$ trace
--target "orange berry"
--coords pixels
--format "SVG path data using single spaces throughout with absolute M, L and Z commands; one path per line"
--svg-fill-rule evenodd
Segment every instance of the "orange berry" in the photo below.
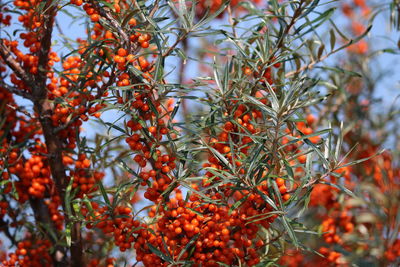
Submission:
M 149 46 L 149 42 L 145 41 L 146 42 L 142 42 L 141 45 L 142 48 L 148 48 Z
M 117 52 L 117 54 L 121 57 L 126 57 L 128 53 L 127 52 L 124 48 L 119 48 Z
M 281 178 L 277 178 L 276 181 L 278 187 L 280 187 L 285 184 L 285 180 Z
M 166 173 L 170 172 L 170 167 L 168 166 L 163 166 L 162 168 L 162 172 Z
M 230 233 L 228 229 L 225 228 L 221 231 L 222 235 L 228 236 L 226 235 L 230 235 L 228 234 Z
M 92 14 L 90 17 L 92 22 L 98 22 L 100 20 L 100 16 L 97 14 Z
M 132 26 L 136 26 L 137 24 L 137 22 L 135 18 L 131 18 L 128 22 L 129 25 Z

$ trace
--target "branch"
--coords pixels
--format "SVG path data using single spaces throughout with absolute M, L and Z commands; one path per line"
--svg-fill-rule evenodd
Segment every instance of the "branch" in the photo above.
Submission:
M 168 56 L 176 47 L 176 46 L 188 36 L 189 32 L 187 31 L 186 31 L 178 38 L 177 39 L 174 44 L 170 46 L 168 50 L 162 54 L 163 59 L 164 58 Z M 150 67 L 149 68 L 150 70 Z
M 35 99 L 45 99 L 47 96 L 47 90 L 46 85 L 48 68 L 49 54 L 51 47 L 52 34 L 54 21 L 55 21 L 55 17 L 57 10 L 57 5 L 52 5 L 52 1 L 48 1 L 46 7 L 45 5 L 44 10 L 48 11 L 43 14 L 43 22 L 42 31 L 40 35 L 41 44 L 40 49 L 38 53 L 38 64 L 37 87 L 33 89 L 33 95 Z
M 116 77 L 117 77 L 115 73 L 115 63 L 111 72 L 111 75 L 108 81 L 105 83 L 99 88 L 95 97 L 95 99 L 100 99 L 103 95 L 107 88 L 112 85 L 115 81 Z M 76 116 L 72 118 L 64 124 L 59 126 L 53 130 L 53 133 L 56 134 L 60 131 L 65 129 L 72 125 L 72 124 L 81 117 L 78 116 Z M 93 106 L 94 102 L 90 102 L 86 107 L 84 113 L 88 112 L 89 109 Z
M 159 1 L 161 0 L 156 0 L 154 4 L 152 9 L 151 10 L 149 14 L 149 17 L 153 17 L 155 13 L 159 8 Z M 135 3 L 136 4 L 137 4 L 136 0 Z
M 271 54 L 270 59 L 273 59 L 278 51 L 282 48 L 283 48 L 284 44 L 285 37 L 289 35 L 290 31 L 297 21 L 302 13 L 303 9 L 303 5 L 305 2 L 305 0 L 301 0 L 292 17 L 290 21 L 286 26 L 276 45 L 274 46 L 276 47 L 272 53 Z M 262 77 L 263 76 L 265 71 L 264 67 L 268 64 L 270 60 L 267 61 L 260 65 L 262 72 L 260 73 L 260 77 Z M 251 90 L 249 94 L 253 96 L 255 93 L 257 83 L 255 83 L 255 84 Z M 257 80 L 258 83 L 262 78 L 259 78 Z
M 93 6 L 100 15 L 101 16 L 107 20 L 117 31 L 123 40 L 124 44 L 128 47 L 130 52 L 132 52 L 131 50 L 132 48 L 130 44 L 131 44 L 130 38 L 129 37 L 118 21 L 114 18 L 109 9 L 110 8 L 105 7 L 101 7 L 98 2 L 99 1 L 92 0 L 87 1 Z
M 333 171 L 334 170 L 330 170 L 320 176 L 314 179 L 312 179 L 307 183 L 302 186 L 301 189 L 306 189 L 312 186 L 317 183 L 318 183 L 322 180 L 328 177 Z M 288 190 L 287 193 L 291 194 L 297 190 L 297 188 L 293 188 L 295 189 Z
M 36 120 L 39 118 L 37 118 L 33 115 L 32 115 L 27 111 L 21 107 L 19 106 L 14 106 L 10 104 L 6 104 L 7 106 L 8 107 L 16 111 L 20 112 L 26 116 L 32 119 L 32 120 Z M 25 122 L 27 121 L 25 120 L 24 120 Z
M 44 133 L 48 133 L 51 128 L 51 120 L 49 125 L 43 121 L 49 121 L 49 116 L 43 116 L 44 112 L 43 111 L 47 101 L 45 101 L 47 94 L 46 86 L 47 74 L 44 70 L 48 62 L 48 55 L 51 44 L 52 22 L 56 11 L 55 6 L 51 10 L 50 15 L 45 16 L 45 30 L 41 50 L 39 53 L 39 83 L 36 82 L 22 67 L 15 59 L 12 55 L 11 52 L 5 44 L 3 39 L 0 39 L 0 55 L 4 61 L 25 84 L 30 87 L 33 92 L 33 95 L 8 85 L 1 81 L 0 82 L 0 86 L 12 93 L 14 93 L 30 100 L 34 103 L 36 109 L 39 110 L 39 118 Z M 43 201 L 35 199 L 30 199 L 30 202 L 36 221 L 49 225 L 53 225 L 47 208 Z M 52 254 L 54 262 L 54 266 L 66 266 L 65 256 L 66 254 L 60 245 L 55 245 L 55 252 Z M 65 181 L 65 172 L 61 176 L 57 173 L 61 174 L 60 169 L 63 173 L 63 165 L 61 170 L 58 165 L 55 169 L 53 163 L 57 161 L 62 164 L 62 158 L 53 161 L 50 156 L 49 160 L 51 167 L 53 178 L 57 178 L 56 181 Z M 52 141 L 49 141 L 49 134 L 45 134 L 47 147 L 53 148 Z M 46 233 L 55 244 L 58 240 L 55 240 L 51 233 Z M 5 233 L 9 238 L 12 237 L 8 231 L 8 229 L 5 229 Z M 46 113 L 49 113 L 50 109 L 47 109 Z M 50 139 L 54 138 L 50 133 Z M 10 239 L 14 242 L 16 240 Z M 48 149 L 50 152 L 52 149 Z
M 18 95 L 22 97 L 30 100 L 33 101 L 33 96 L 28 92 L 27 92 L 15 87 L 13 87 L 5 83 L 3 82 L 5 81 L 0 80 L 0 87 L 4 88 L 5 89 L 11 93 L 14 94 Z
M 305 0 L 301 0 L 298 7 L 295 10 L 290 22 L 289 23 L 286 27 L 283 34 L 282 33 L 281 37 L 276 45 L 276 48 L 272 56 L 273 59 L 275 55 L 275 54 L 279 49 L 283 47 L 284 43 L 284 39 L 289 33 L 292 28 L 297 21 L 299 17 L 302 13 L 303 9 L 303 5 L 305 2 Z
M 66 253 L 64 248 L 58 243 L 60 235 L 58 234 L 55 226 L 50 216 L 49 210 L 43 199 L 39 199 L 32 197 L 29 198 L 29 203 L 34 215 L 36 225 L 39 230 L 43 231 L 46 237 L 50 241 L 54 244 L 55 249 L 51 254 L 53 261 L 54 266 L 59 267 L 66 266 Z M 23 161 L 26 162 L 25 156 L 22 156 Z M 21 177 L 17 176 L 19 179 L 21 182 Z M 47 227 L 38 227 L 42 225 Z M 15 216 L 13 219 L 15 220 Z M 1 220 L 0 223 L 1 226 Z
M 49 154 L 48 160 L 52 176 L 58 192 L 62 200 L 62 206 L 64 211 L 68 210 L 66 207 L 72 204 L 64 202 L 68 180 L 67 180 L 65 167 L 62 160 L 63 146 L 62 140 L 58 136 L 53 134 L 53 126 L 51 118 L 54 109 L 52 102 L 48 99 L 46 83 L 47 79 L 49 54 L 51 46 L 53 27 L 57 10 L 57 6 L 51 1 L 47 1 L 44 8 L 42 32 L 40 32 L 41 47 L 38 53 L 39 60 L 38 65 L 38 74 L 36 80 L 36 85 L 33 89 L 34 102 L 34 106 L 39 115 L 39 120 L 42 128 L 48 154 Z M 82 239 L 80 229 L 81 227 L 80 222 L 74 222 L 72 226 L 71 237 L 72 241 L 70 249 L 70 262 L 72 267 L 84 266 L 83 259 Z M 68 214 L 65 218 L 65 223 L 68 225 L 71 221 Z
M 39 222 L 44 225 L 48 225 L 52 231 L 56 231 L 57 231 L 52 220 L 51 220 L 48 208 L 42 199 L 30 198 L 29 201 L 31 207 L 33 211 L 36 222 Z M 54 262 L 54 266 L 66 266 L 67 262 L 66 261 L 66 251 L 61 245 L 57 245 L 58 240 L 55 237 L 59 238 L 56 232 L 52 235 L 49 231 L 49 229 L 44 229 L 44 230 L 49 238 L 55 246 L 55 251 L 51 254 Z M 39 226 L 41 224 L 36 224 Z
M 38 67 L 39 71 L 37 79 L 37 86 L 33 92 L 34 98 L 34 104 L 35 108 L 38 113 L 40 122 L 42 127 L 47 149 L 49 156 L 48 158 L 53 178 L 55 181 L 58 192 L 63 198 L 66 186 L 66 176 L 64 167 L 62 163 L 62 144 L 60 139 L 53 135 L 52 128 L 53 130 L 52 122 L 50 118 L 53 111 L 52 103 L 48 100 L 46 84 L 47 77 L 48 55 L 51 45 L 51 38 L 55 13 L 56 11 L 56 6 L 51 7 L 46 9 L 47 13 L 43 14 L 45 23 L 44 26 L 44 30 L 41 37 L 42 42 L 41 44 L 41 48 L 38 54 L 39 56 L 39 63 Z
M 309 64 L 305 65 L 294 71 L 286 73 L 285 76 L 287 78 L 295 75 L 303 71 L 313 68 L 314 65 L 323 61 L 332 55 L 340 51 L 354 43 L 354 42 L 352 39 L 345 44 L 338 48 L 330 52 L 323 56 L 321 56 L 315 60 L 312 60 Z
M 161 56 L 161 58 L 164 58 L 170 55 L 175 49 L 182 41 L 186 40 L 186 39 L 190 32 L 185 30 L 183 34 L 178 37 L 177 38 L 175 42 L 169 47 L 167 51 L 164 52 Z M 148 69 L 152 69 L 154 67 L 155 63 L 153 62 L 148 68 Z
M 0 54 L 1 58 L 3 58 L 4 62 L 13 70 L 17 77 L 21 79 L 24 83 L 33 89 L 35 87 L 34 84 L 34 80 L 22 67 L 15 59 L 12 55 L 10 50 L 8 48 L 4 43 L 4 39 L 0 39 Z
M 9 230 L 8 223 L 1 218 L 0 219 L 0 232 L 3 231 L 4 233 L 10 241 L 11 241 L 12 245 L 16 245 L 18 243 L 15 239 L 13 235 L 11 234 Z

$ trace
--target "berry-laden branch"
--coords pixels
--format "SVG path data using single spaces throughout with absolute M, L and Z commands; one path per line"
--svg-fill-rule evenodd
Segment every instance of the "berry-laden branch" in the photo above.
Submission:
M 49 55 L 51 48 L 53 26 L 58 7 L 51 1 L 47 1 L 43 8 L 44 12 L 41 16 L 43 26 L 39 29 L 38 37 L 41 41 L 38 56 L 37 74 L 34 79 L 12 56 L 9 49 L 5 45 L 3 40 L 1 40 L 0 47 L 0 54 L 4 61 L 27 86 L 31 90 L 31 95 L 21 90 L 18 94 L 24 96 L 33 101 L 35 111 L 37 112 L 40 124 L 42 129 L 47 150 L 47 160 L 48 160 L 52 177 L 55 182 L 58 193 L 63 201 L 67 185 L 67 179 L 63 162 L 63 144 L 53 131 L 54 127 L 51 118 L 54 107 L 51 100 L 48 97 L 48 91 L 46 86 L 47 76 L 49 69 Z M 82 241 L 81 242 L 80 222 L 74 222 L 72 228 L 71 236 L 70 261 L 71 266 L 83 266 Z M 40 202 L 33 201 L 31 206 L 34 211 L 36 220 L 45 223 L 49 223 L 49 216 L 48 212 Z M 59 261 L 64 259 L 64 252 L 60 255 L 58 254 L 54 256 L 55 264 L 66 264 Z M 66 206 L 71 204 L 62 202 L 63 210 L 66 211 Z M 65 222 L 69 225 L 70 218 L 65 215 Z
M 55 231 L 57 231 L 53 221 L 51 219 L 48 208 L 42 199 L 30 198 L 29 201 L 31 207 L 34 212 L 34 216 L 37 222 L 41 223 L 44 225 L 51 227 L 51 231 L 54 233 L 47 233 L 50 240 L 55 244 L 55 252 L 53 253 L 53 257 L 54 265 L 60 267 L 68 265 L 67 257 L 65 248 L 59 244 L 57 244 L 57 240 L 53 236 L 59 238 L 59 234 Z
M 0 39 L 0 55 L 4 61 L 14 72 L 20 79 L 26 83 L 29 87 L 34 88 L 35 86 L 34 80 L 22 67 L 13 57 L 10 51 L 7 47 L 4 42 L 4 39 Z
M 46 98 L 47 90 L 45 84 L 47 72 L 42 71 L 41 87 L 37 80 L 33 79 L 31 75 L 27 73 L 23 67 L 13 58 L 9 50 L 2 39 L 0 45 L 0 54 L 3 60 L 25 84 L 29 89 L 35 93 L 24 91 L 20 89 L 11 87 L 2 81 L 0 82 L 0 86 L 12 93 L 14 93 L 32 101 L 39 115 L 38 117 L 45 136 L 45 140 L 48 148 L 49 155 L 48 159 L 50 163 L 53 178 L 56 182 L 60 195 L 66 189 L 64 184 L 65 178 L 64 166 L 62 165 L 61 150 L 61 145 L 58 139 L 52 133 L 52 126 L 48 119 L 52 111 L 52 107 L 50 103 Z M 53 222 L 50 219 L 49 211 L 42 201 L 30 198 L 31 207 L 34 212 L 35 218 L 38 224 L 47 225 L 51 230 Z M 53 254 L 53 261 L 56 266 L 65 266 L 66 263 L 65 252 L 61 245 L 56 245 L 55 251 Z M 49 51 L 52 38 L 47 35 L 51 34 L 51 26 L 47 26 L 46 41 L 42 44 L 47 44 L 47 48 L 44 47 L 43 51 Z M 47 234 L 53 242 L 58 242 L 52 236 L 51 232 Z M 54 228 L 52 233 L 59 237 L 57 232 Z M 42 64 L 47 63 L 47 61 L 41 60 Z M 51 10 L 55 13 L 55 9 L 49 9 Z M 43 56 L 43 58 L 48 58 L 48 56 Z
M 5 221 L 0 217 L 0 231 L 4 232 L 4 233 L 10 241 L 11 241 L 12 245 L 16 245 L 17 243 L 14 236 L 10 233 L 9 228 L 9 223 Z
M 0 234 L 11 241 L 12 248 L 0 243 L 0 266 L 66 266 L 109 267 L 121 265 L 215 267 L 221 266 L 244 267 L 274 265 L 287 266 L 346 266 L 351 263 L 378 266 L 399 263 L 400 241 L 398 237 L 400 172 L 395 153 L 383 153 L 376 159 L 382 145 L 388 142 L 397 108 L 391 109 L 386 120 L 377 127 L 368 103 L 375 103 L 373 91 L 380 76 L 369 71 L 371 57 L 367 44 L 360 41 L 368 31 L 360 22 L 371 24 L 366 0 L 324 1 L 320 0 L 238 1 L 200 0 L 196 1 L 70 0 L 66 1 L 12 0 L 0 6 L 0 26 L 6 25 L 0 49 Z M 62 8 L 75 22 L 84 18 L 87 31 L 74 44 L 68 36 L 62 37 L 62 48 L 55 42 L 55 26 L 62 35 L 69 33 L 55 21 Z M 352 22 L 351 30 L 356 38 L 348 38 L 347 29 L 335 27 L 335 13 L 344 2 L 342 10 Z M 332 55 L 345 49 L 352 53 L 350 58 L 344 51 L 338 62 Z M 93 122 L 106 128 L 106 133 L 99 127 L 91 127 Z M 21 97 L 32 101 L 33 107 L 25 102 Z M 61 49 L 62 58 L 53 48 Z M 319 255 L 302 249 L 319 251 Z
M 97 2 L 99 1 L 92 0 L 87 1 L 94 7 L 100 16 L 104 18 L 116 29 L 122 40 L 124 46 L 128 47 L 128 49 L 129 53 L 134 54 L 137 47 L 133 46 L 132 47 L 132 43 L 130 40 L 129 36 L 122 27 L 120 23 L 115 19 L 111 13 L 111 11 L 109 8 L 100 6 L 101 5 Z
M 39 120 L 42 128 L 47 150 L 50 169 L 58 191 L 62 200 L 62 205 L 65 212 L 67 210 L 66 205 L 72 205 L 64 202 L 67 184 L 68 181 L 66 176 L 65 167 L 63 163 L 63 145 L 60 139 L 55 135 L 53 123 L 51 117 L 54 108 L 52 103 L 48 98 L 46 85 L 48 69 L 49 54 L 51 47 L 52 34 L 55 17 L 57 10 L 57 6 L 51 1 L 47 1 L 44 8 L 45 12 L 43 15 L 43 25 L 40 35 L 42 41 L 38 56 L 39 54 L 38 68 L 39 72 L 36 80 L 38 84 L 33 93 L 35 99 L 34 106 L 39 115 Z M 81 226 L 80 222 L 72 222 L 71 237 L 70 260 L 71 266 L 76 267 L 83 266 L 83 253 L 81 231 Z M 65 218 L 66 225 L 70 224 L 69 213 Z
M 0 80 L 0 87 L 2 87 L 11 93 L 18 95 L 22 97 L 30 100 L 33 101 L 33 96 L 29 93 L 21 90 L 17 88 L 11 86 L 5 83 L 4 81 Z

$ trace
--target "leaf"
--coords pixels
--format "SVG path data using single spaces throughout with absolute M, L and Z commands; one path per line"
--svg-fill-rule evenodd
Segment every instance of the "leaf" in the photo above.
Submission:
M 174 50 L 179 57 L 183 60 L 183 64 L 186 64 L 188 58 L 182 49 L 178 47 L 177 46 Z
M 319 0 L 314 0 L 312 4 L 304 10 L 307 10 L 301 14 L 300 18 L 304 18 L 305 17 L 310 13 L 318 6 Z
M 308 139 L 306 139 L 304 140 L 306 144 L 310 146 L 313 150 L 314 151 L 316 152 L 322 161 L 325 168 L 328 169 L 329 167 L 329 163 L 318 147 L 314 144 Z M 301 135 L 303 135 L 302 132 Z
M 182 101 L 182 99 L 178 99 L 178 101 L 176 102 L 172 111 L 169 118 L 169 123 L 173 123 L 172 122 L 176 115 L 178 111 Z
M 283 159 L 283 160 L 285 167 L 286 171 L 291 178 L 294 179 L 294 173 L 292 168 L 288 162 L 286 161 L 288 160 Z
M 113 128 L 117 130 L 126 135 L 127 135 L 127 132 L 123 129 L 121 127 L 117 126 L 114 124 L 107 122 L 104 124 L 108 126 L 111 128 Z
M 164 72 L 164 58 L 160 56 L 159 58 L 158 56 L 155 66 L 155 77 L 156 81 L 160 82 L 163 78 Z
M 288 234 L 291 239 L 292 243 L 293 241 L 294 246 L 298 247 L 299 245 L 296 235 L 293 228 L 292 227 L 288 222 L 288 219 L 284 216 L 282 216 L 280 217 L 283 222 L 283 225 Z
M 214 80 L 216 83 L 220 91 L 222 97 L 224 94 L 224 92 L 226 89 L 221 82 L 221 80 L 218 72 L 217 65 L 215 61 L 215 57 L 214 60 Z
M 68 185 L 65 192 L 64 202 L 65 204 L 67 215 L 68 217 L 73 215 L 72 214 L 71 205 L 72 193 L 73 177 L 71 177 Z
M 99 180 L 98 185 L 99 187 L 104 200 L 108 207 L 111 207 L 111 205 L 110 201 L 108 197 L 105 189 L 102 182 L 100 181 Z
M 319 68 L 321 69 L 333 71 L 339 73 L 345 74 L 350 76 L 361 77 L 362 77 L 362 75 L 356 72 L 348 70 L 342 69 L 344 68 L 336 67 L 330 67 L 322 66 L 318 66 L 314 68 Z
M 233 62 L 231 61 L 227 61 L 229 62 L 226 62 L 224 70 L 223 78 L 223 82 L 222 84 L 224 88 L 224 90 L 227 90 L 229 86 L 229 77 L 230 79 L 229 75 L 231 68 L 232 70 L 232 66 Z
M 335 33 L 333 29 L 331 29 L 330 32 L 330 42 L 331 50 L 333 50 L 336 42 L 336 38 Z
M 370 30 L 372 29 L 372 25 L 368 26 L 366 30 L 362 34 L 358 36 L 354 39 L 351 40 L 339 48 L 334 51 L 338 51 L 350 46 L 355 43 L 356 43 L 367 35 Z
M 153 253 L 155 254 L 163 260 L 167 262 L 171 263 L 173 262 L 171 258 L 167 255 L 166 255 L 163 253 L 158 249 L 151 244 L 152 243 L 147 242 L 147 245 L 152 252 Z
M 200 21 L 192 27 L 192 30 L 195 30 L 203 26 L 211 21 L 222 13 L 230 3 L 230 1 L 224 1 L 224 2 L 220 7 L 220 8 L 209 15 L 209 9 Z
M 189 242 L 185 245 L 184 249 L 180 252 L 177 258 L 179 260 L 183 255 L 189 248 L 198 238 L 200 235 L 200 233 L 199 233 L 195 235 L 194 235 Z
M 330 18 L 333 15 L 336 8 L 330 8 L 324 12 L 319 16 L 313 20 L 303 24 L 299 27 L 296 30 L 293 34 L 294 35 L 295 35 L 299 34 L 302 30 L 308 26 L 311 26 L 312 29 L 307 31 L 307 32 L 301 34 L 303 35 L 314 29 Z M 317 26 L 312 25 L 316 23 L 317 23 L 318 22 Z
M 250 195 L 248 194 L 233 204 L 230 208 L 228 212 L 228 215 L 232 215 L 230 214 L 236 209 L 240 207 L 247 199 Z
M 260 163 L 257 159 L 261 152 L 264 148 L 265 144 L 263 143 L 259 143 L 256 148 L 252 150 L 251 156 L 249 156 L 248 161 L 250 161 L 250 164 L 247 170 L 246 178 L 249 178 L 249 176 L 251 173 L 255 173 L 253 171 Z M 232 141 L 231 143 L 233 143 Z
M 93 217 L 95 217 L 94 215 L 94 211 L 91 203 L 89 199 L 85 193 L 83 200 L 83 201 L 88 209 L 89 210 L 89 214 Z
M 263 192 L 258 190 L 257 188 L 256 190 L 258 195 L 260 195 L 264 200 L 265 201 L 276 211 L 280 211 L 276 205 L 276 203 L 267 195 Z
M 352 162 L 341 165 L 336 169 L 338 169 L 354 165 L 361 163 L 368 160 L 381 154 L 386 150 L 384 149 L 381 150 L 374 154 L 372 156 L 357 160 L 353 161 Z
M 289 145 L 297 143 L 299 141 L 307 139 L 312 137 L 324 135 L 323 134 L 331 133 L 332 131 L 332 129 L 325 129 L 323 130 L 317 131 L 312 133 L 308 135 L 306 135 L 302 134 L 301 137 L 296 138 L 281 146 L 278 150 L 280 150 L 285 147 L 289 146 Z
M 215 149 L 211 147 L 208 147 L 209 150 L 223 163 L 228 167 L 231 169 L 229 170 L 233 170 L 233 167 L 232 166 L 225 157 L 226 156 L 223 156 L 220 152 Z
M 71 241 L 71 235 L 72 223 L 68 223 L 65 230 L 66 242 L 68 247 L 70 247 L 72 242 Z
M 324 181 L 320 181 L 320 183 L 329 185 L 331 186 L 339 189 L 343 192 L 347 194 L 352 197 L 357 198 L 357 196 L 351 191 L 342 185 L 340 184 L 336 184 Z
M 245 95 L 244 97 L 248 99 L 251 102 L 256 105 L 268 114 L 271 118 L 275 118 L 277 117 L 277 113 L 266 105 L 261 102 L 257 99 L 249 95 Z
M 317 57 L 319 59 L 321 59 L 321 57 L 325 48 L 325 45 L 323 44 L 322 43 L 318 50 Z
M 337 161 L 338 161 L 341 154 L 342 147 L 343 143 L 343 121 L 341 121 L 340 125 L 340 129 L 338 138 L 335 149 L 335 154 L 334 154 L 336 162 Z

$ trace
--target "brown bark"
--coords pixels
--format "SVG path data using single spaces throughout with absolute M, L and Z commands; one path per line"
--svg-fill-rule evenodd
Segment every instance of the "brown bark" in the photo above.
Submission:
M 53 112 L 53 105 L 47 97 L 47 87 L 46 89 L 48 58 L 51 46 L 52 34 L 53 27 L 57 10 L 57 6 L 48 1 L 48 3 L 44 9 L 48 11 L 43 14 L 44 22 L 42 36 L 41 48 L 39 52 L 39 60 L 38 65 L 39 73 L 37 77 L 37 87 L 33 89 L 34 102 L 34 106 L 39 115 L 39 120 L 42 127 L 48 154 L 48 159 L 52 176 L 57 188 L 58 193 L 63 201 L 63 207 L 65 213 L 66 211 L 66 205 L 70 205 L 70 203 L 65 203 L 65 192 L 68 184 L 64 165 L 62 160 L 63 144 L 53 131 L 51 116 Z M 70 256 L 70 265 L 74 267 L 80 266 L 84 266 L 83 258 L 81 234 L 80 230 L 81 226 L 79 222 L 72 222 Z M 66 214 L 65 218 L 65 222 L 67 226 L 70 224 L 70 220 L 69 216 L 75 214 Z

